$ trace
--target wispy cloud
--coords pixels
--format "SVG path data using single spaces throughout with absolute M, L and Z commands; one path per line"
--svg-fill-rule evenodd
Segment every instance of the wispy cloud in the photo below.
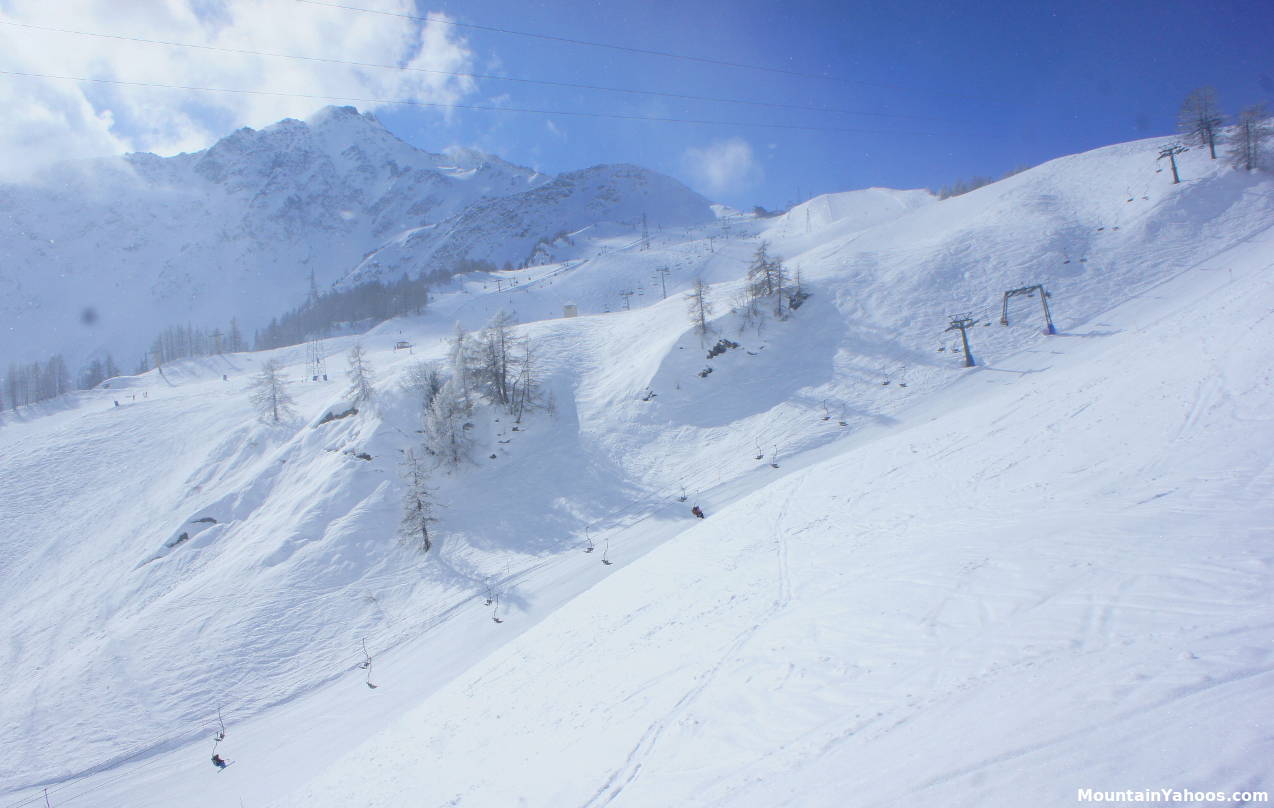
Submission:
M 9 0 L 0 6 L 0 21 L 209 46 L 456 72 L 472 71 L 474 53 L 452 26 L 273 0 L 156 0 L 142 4 L 109 0 L 71 0 L 53 5 L 44 0 Z M 0 173 L 11 176 L 52 160 L 140 151 L 171 153 L 201 148 L 236 126 L 262 126 L 285 117 L 304 117 L 330 101 L 319 98 L 171 90 L 0 74 L 0 106 L 6 110 L 6 124 L 0 131 Z M 472 79 L 427 72 L 356 67 L 92 37 L 0 24 L 0 44 L 8 71 L 123 81 L 275 92 L 324 97 L 402 99 L 441 104 L 457 103 L 478 89 Z M 386 0 L 384 10 L 417 14 L 412 0 Z M 364 110 L 376 109 L 380 103 L 354 102 Z
M 685 169 L 699 186 L 710 195 L 736 193 L 747 189 L 759 183 L 763 177 L 763 171 L 756 159 L 749 143 L 741 137 L 715 141 L 704 147 L 690 147 L 683 154 L 683 164 Z

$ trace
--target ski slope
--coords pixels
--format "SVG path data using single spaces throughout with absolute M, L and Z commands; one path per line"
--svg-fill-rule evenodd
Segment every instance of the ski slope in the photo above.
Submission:
M 345 409 L 341 354 L 355 338 L 327 340 L 330 383 L 295 383 L 299 418 L 278 428 L 255 421 L 245 385 L 267 357 L 304 372 L 304 347 L 183 363 L 14 419 L 0 429 L 0 499 L 10 517 L 0 549 L 0 600 L 7 615 L 1 714 L 0 805 L 109 805 L 769 806 L 1074 804 L 1078 789 L 1269 790 L 1273 567 L 1269 322 L 1274 311 L 1272 183 L 1194 160 L 1183 167 L 1199 178 L 1174 188 L 1152 170 L 1153 140 L 1068 157 L 944 203 L 873 190 L 828 210 L 880 213 L 861 229 L 794 210 L 779 218 L 662 232 L 645 251 L 600 236 L 589 254 L 493 293 L 491 277 L 463 279 L 423 317 L 386 323 L 363 337 L 379 379 L 375 408 L 319 426 L 323 413 Z M 557 408 L 513 430 L 499 413 L 477 419 L 475 463 L 434 480 L 444 508 L 436 550 L 422 558 L 396 540 L 399 458 L 418 424 L 399 383 L 412 361 L 442 357 L 453 321 L 477 328 L 499 308 L 515 308 L 538 345 Z M 727 305 L 760 238 L 800 270 L 813 296 L 792 317 L 740 333 Z M 708 362 L 679 296 L 697 276 L 712 283 L 721 333 L 742 345 Z M 1007 328 L 997 325 L 1000 292 L 1031 282 L 1049 287 L 1060 335 L 1043 337 L 1033 301 L 1018 301 Z M 674 261 L 669 297 L 605 314 L 601 303 Z M 979 368 L 963 370 L 942 327 L 961 308 L 993 320 L 970 335 Z M 207 763 L 220 706 L 229 730 L 218 751 L 236 764 L 220 774 Z M 553 320 L 564 299 L 580 303 L 585 317 Z

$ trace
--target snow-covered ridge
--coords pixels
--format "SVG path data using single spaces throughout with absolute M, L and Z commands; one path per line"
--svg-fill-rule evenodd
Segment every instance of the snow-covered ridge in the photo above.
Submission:
M 463 258 L 517 266 L 551 263 L 555 258 L 554 242 L 563 241 L 574 247 L 569 235 L 592 225 L 621 224 L 638 237 L 644 216 L 647 230 L 658 232 L 665 227 L 681 230 L 713 222 L 718 218 L 709 201 L 672 178 L 632 165 L 603 165 L 560 175 L 551 181 L 521 193 L 486 199 L 439 223 L 412 231 L 406 238 L 399 238 L 365 259 L 343 284 L 396 277 L 418 266 L 448 266 Z M 572 256 L 591 252 L 587 246 L 569 252 Z
M 321 289 L 343 279 L 369 254 L 411 232 L 457 217 L 470 207 L 544 187 L 559 180 L 468 148 L 434 155 L 408 145 L 384 129 L 374 117 L 346 107 L 328 107 L 306 121 L 288 119 L 260 130 L 240 129 L 203 151 L 166 158 L 148 154 L 56 165 L 29 184 L 0 186 L 0 311 L 13 338 L 0 345 L 0 367 L 11 361 L 40 361 L 61 352 L 74 373 L 90 358 L 112 350 L 118 363 L 131 370 L 160 330 L 177 323 L 224 330 L 232 316 L 248 334 L 304 300 L 312 273 Z M 677 184 L 650 174 L 642 182 L 599 184 L 577 192 L 577 205 L 524 214 L 551 233 L 592 223 L 589 214 L 632 217 L 634 210 L 661 205 L 644 188 Z M 449 261 L 486 257 L 505 236 L 497 223 L 472 214 L 465 220 L 473 256 L 454 246 L 444 251 Z M 415 275 L 424 265 L 407 261 L 396 268 Z M 643 203 L 612 198 L 628 192 L 642 193 Z M 523 197 L 523 204 L 539 204 L 537 197 Z

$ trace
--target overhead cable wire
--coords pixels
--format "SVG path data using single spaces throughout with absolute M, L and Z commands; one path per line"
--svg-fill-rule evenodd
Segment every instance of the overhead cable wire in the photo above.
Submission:
M 61 75 L 24 71 L 0 70 L 0 75 L 73 81 L 111 85 L 264 96 L 300 98 L 314 100 L 410 106 L 428 108 L 517 113 L 557 116 L 579 117 L 699 125 L 707 125 L 862 134 L 936 136 L 935 132 L 821 126 L 637 115 L 616 113 L 539 109 L 520 107 L 490 106 L 422 101 L 414 99 L 395 99 L 286 92 L 266 90 L 222 88 Z
M 667 98 L 681 100 L 697 101 L 875 117 L 934 120 L 934 116 L 840 109 L 817 106 L 709 96 L 572 82 L 445 70 L 384 63 L 372 63 L 326 57 L 318 57 L 148 38 L 77 30 L 0 19 L 1 24 L 48 32 L 147 44 L 196 49 L 217 52 L 357 67 L 415 72 L 481 80 L 486 80 Z
M 411 14 L 359 7 L 318 0 L 294 0 L 309 5 L 401 18 L 421 22 L 431 22 L 443 25 L 531 38 L 568 44 L 614 50 L 641 55 L 681 60 L 726 67 L 759 71 L 802 78 L 909 92 L 925 91 L 936 95 L 939 91 L 882 82 L 875 82 L 731 61 L 689 54 L 635 47 L 567 37 L 523 31 L 495 26 L 459 22 L 445 17 Z M 1001 104 L 998 99 L 951 92 L 944 89 L 940 94 L 946 97 L 963 98 Z
M 415 15 L 314 0 L 295 0 L 311 5 L 393 17 L 422 22 L 429 22 L 456 27 L 519 36 L 575 45 L 615 50 L 642 55 L 691 61 L 706 64 L 782 74 L 796 77 L 835 81 L 846 81 L 867 85 L 871 83 L 773 67 L 736 62 L 693 55 L 613 44 L 554 35 L 535 33 L 494 26 L 460 22 L 444 17 L 429 15 Z M 890 85 L 870 85 L 886 87 Z

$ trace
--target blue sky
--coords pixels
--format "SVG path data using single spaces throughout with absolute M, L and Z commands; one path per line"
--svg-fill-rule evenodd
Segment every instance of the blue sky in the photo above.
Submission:
M 11 113 L 0 131 L 0 168 L 33 165 L 41 160 L 136 150 L 170 153 L 204 147 L 239 125 L 262 126 L 286 116 L 304 117 L 330 101 L 299 95 L 410 98 L 431 102 L 726 121 L 707 125 L 468 110 L 449 111 L 365 103 L 398 136 L 429 151 L 468 145 L 553 174 L 604 162 L 632 162 L 674 175 L 714 199 L 742 207 L 780 207 L 818 193 L 873 186 L 935 187 L 975 175 L 990 175 L 1109 143 L 1172 133 L 1182 97 L 1201 84 L 1216 86 L 1226 112 L 1274 98 L 1274 14 L 1268 0 L 1209 2 L 889 2 L 518 2 L 494 0 L 318 0 L 325 3 L 420 15 L 441 14 L 460 22 L 764 66 L 806 75 L 743 69 L 438 24 L 290 0 L 73 0 L 53 7 L 42 0 L 0 0 L 0 70 L 124 81 L 277 91 L 288 96 L 238 95 L 0 75 L 0 100 Z M 684 100 L 229 54 L 229 48 L 768 102 L 815 108 L 792 109 Z M 203 50 L 82 36 L 83 32 L 202 44 L 223 50 Z M 827 131 L 768 128 L 765 124 L 817 127 Z M 31 25 L 75 29 L 80 35 L 36 29 Z
M 832 78 L 824 80 L 729 68 L 472 31 L 464 32 L 479 57 L 497 56 L 502 69 L 513 75 L 911 116 L 885 117 L 629 98 L 613 94 L 481 83 L 486 96 L 509 93 L 512 105 L 876 130 L 870 133 L 789 131 L 752 126 L 704 126 L 471 113 L 458 116 L 465 140 L 551 172 L 598 162 L 632 161 L 697 182 L 685 163 L 687 151 L 738 138 L 748 144 L 761 170 L 720 196 L 734 205 L 778 206 L 814 193 L 877 185 L 900 187 L 936 186 L 975 174 L 993 174 L 1109 143 L 1173 132 L 1179 102 L 1194 86 L 1215 85 L 1227 109 L 1274 98 L 1274 9 L 1268 3 L 1016 2 L 763 2 L 539 3 L 523 5 L 491 0 L 429 4 L 464 21 L 769 66 Z M 438 145 L 434 122 L 415 113 L 378 112 L 390 127 L 422 146 Z

